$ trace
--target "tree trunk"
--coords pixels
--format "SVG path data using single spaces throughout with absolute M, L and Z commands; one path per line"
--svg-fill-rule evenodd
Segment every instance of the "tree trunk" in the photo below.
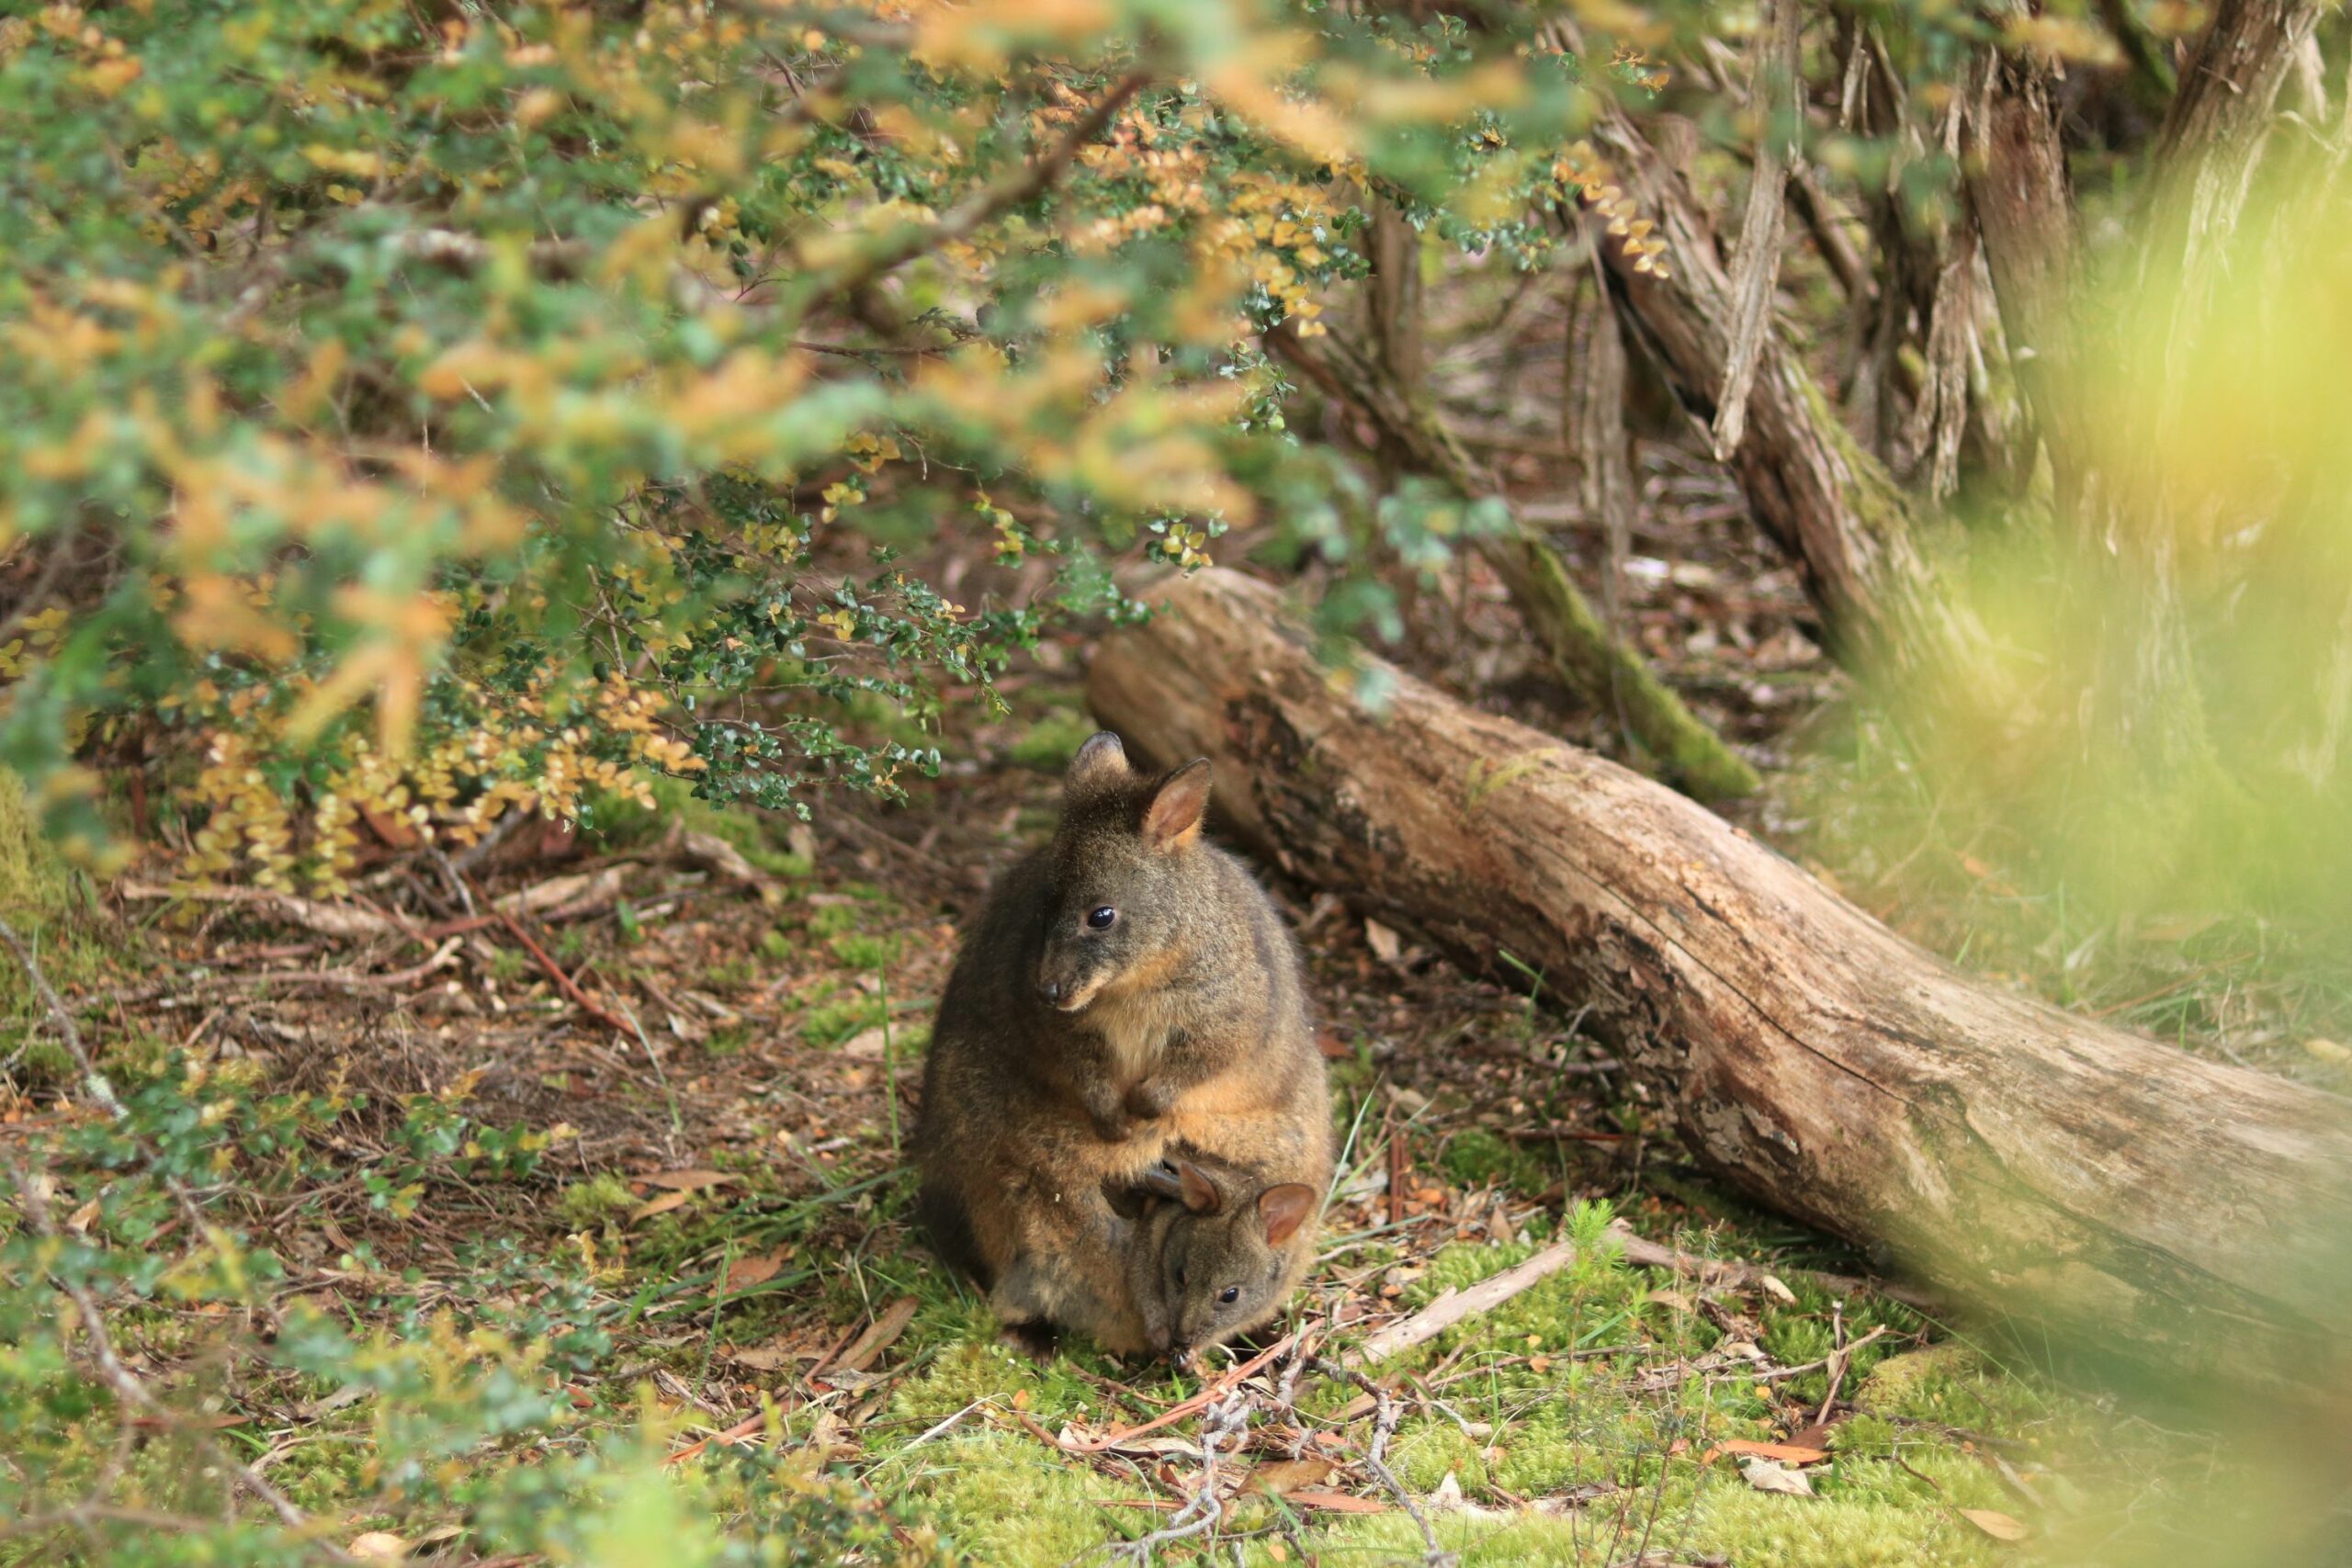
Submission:
M 1850 668 L 1914 674 L 1957 699 L 1999 712 L 2001 698 L 1985 684 L 1984 630 L 1938 592 L 1908 500 L 1882 465 L 1848 431 L 1804 365 L 1773 330 L 1761 342 L 1742 437 L 1730 463 L 1755 522 L 1798 568 L 1832 652 Z M 1654 220 L 1667 243 L 1664 272 L 1645 271 L 1611 239 L 1600 243 L 1622 320 L 1656 359 L 1686 408 L 1701 422 L 1713 424 L 1735 336 L 1735 299 L 1704 213 L 1689 187 L 1614 106 L 1604 107 L 1592 137 L 1643 217 Z
M 1964 117 L 1966 193 L 1984 246 L 2021 389 L 2051 451 L 2064 513 L 2070 512 L 2084 452 L 2069 425 L 2077 389 L 2067 381 L 2077 351 L 2073 329 L 2075 215 L 2059 122 L 2053 70 L 2041 56 L 1989 51 L 1978 62 L 1982 85 Z
M 1509 536 L 1479 539 L 1477 548 L 1499 578 L 1566 687 L 1596 708 L 1617 716 L 1666 777 L 1707 800 L 1725 800 L 1752 794 L 1760 782 L 1751 766 L 1682 702 L 1594 610 L 1574 582 L 1555 551 L 1513 513 Z M 1268 343 L 1330 397 L 1365 413 L 1378 430 L 1382 446 L 1412 468 L 1449 483 L 1466 498 L 1501 498 L 1499 486 L 1478 468 L 1447 428 L 1354 345 L 1335 333 L 1305 339 L 1286 325 L 1268 334 Z
M 2030 1316 L 2084 1347 L 2132 1351 L 2169 1367 L 2320 1392 L 2343 1386 L 2342 1318 L 2352 1295 L 2352 1102 L 2125 1034 L 1972 978 L 1906 942 L 1735 828 L 1632 773 L 1396 674 L 1377 716 L 1332 682 L 1267 587 L 1214 570 L 1163 591 L 1163 613 L 1103 644 L 1089 692 L 1100 717 L 1159 760 L 1207 753 L 1217 764 L 1217 800 L 1232 828 L 1291 875 L 1344 891 L 1367 914 L 1421 932 L 1477 970 L 1507 977 L 1525 966 L 1620 1055 L 1701 1160 L 1765 1203 L 1877 1248 L 1947 1292 L 2002 1316 Z

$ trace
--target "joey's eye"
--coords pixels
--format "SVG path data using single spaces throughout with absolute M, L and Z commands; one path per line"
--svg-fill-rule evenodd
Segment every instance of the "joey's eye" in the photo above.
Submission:
M 1218 1302 L 1222 1304 L 1229 1305 L 1237 1303 L 1240 1292 L 1238 1286 L 1228 1286 L 1218 1295 Z
M 1104 906 L 1092 908 L 1085 918 L 1088 927 L 1098 931 L 1106 930 L 1114 924 L 1118 913 L 1113 907 Z
M 1179 1265 L 1175 1270 L 1174 1276 L 1177 1286 L 1181 1288 L 1186 1283 L 1187 1270 L 1182 1265 Z

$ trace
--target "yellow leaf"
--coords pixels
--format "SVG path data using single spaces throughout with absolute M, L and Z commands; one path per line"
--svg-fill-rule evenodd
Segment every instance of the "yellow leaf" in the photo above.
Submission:
M 1989 1537 L 2007 1542 L 2016 1542 L 2027 1540 L 2030 1534 L 2029 1527 L 2012 1517 L 1996 1510 L 1963 1508 L 1959 1513 Z

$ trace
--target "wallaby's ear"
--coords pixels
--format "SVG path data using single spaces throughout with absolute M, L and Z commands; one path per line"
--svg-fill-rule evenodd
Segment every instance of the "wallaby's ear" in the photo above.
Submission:
M 1142 835 L 1148 847 L 1166 852 L 1188 845 L 1198 837 L 1212 786 L 1210 759 L 1199 757 L 1168 773 L 1155 785 L 1143 817 Z
M 1139 1182 L 1141 1190 L 1156 1197 L 1174 1201 L 1183 1201 L 1185 1193 L 1180 1174 L 1172 1164 L 1164 1159 L 1156 1162 L 1143 1173 Z
M 1131 782 L 1135 773 L 1115 733 L 1101 730 L 1082 744 L 1066 771 L 1065 794 L 1073 798 Z
M 1290 1183 L 1271 1187 L 1259 1195 L 1258 1205 L 1270 1246 L 1281 1247 L 1287 1242 L 1316 1207 L 1315 1190 L 1306 1184 Z
M 1187 1209 L 1194 1213 L 1214 1214 L 1221 1211 L 1222 1196 L 1216 1186 L 1199 1167 L 1189 1161 L 1181 1161 L 1177 1164 L 1182 1200 Z

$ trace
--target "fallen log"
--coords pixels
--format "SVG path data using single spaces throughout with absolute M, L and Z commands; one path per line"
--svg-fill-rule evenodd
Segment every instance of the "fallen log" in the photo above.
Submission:
M 1090 699 L 1103 722 L 1155 759 L 1214 758 L 1217 801 L 1233 830 L 1293 876 L 1345 892 L 1367 916 L 1420 931 L 1476 969 L 1503 977 L 1529 971 L 1615 1051 L 1695 1156 L 1737 1189 L 1871 1249 L 1960 1302 L 2174 1369 L 2312 1388 L 2346 1386 L 2341 1333 L 2352 1294 L 2352 1101 L 2217 1063 L 2071 1015 L 1966 976 L 1895 935 L 1790 863 L 1691 802 L 1624 769 L 1394 673 L 1385 713 L 1374 715 L 1333 681 L 1267 587 L 1216 570 L 1157 592 L 1166 607 L 1145 626 L 1106 639 L 1091 676 Z

